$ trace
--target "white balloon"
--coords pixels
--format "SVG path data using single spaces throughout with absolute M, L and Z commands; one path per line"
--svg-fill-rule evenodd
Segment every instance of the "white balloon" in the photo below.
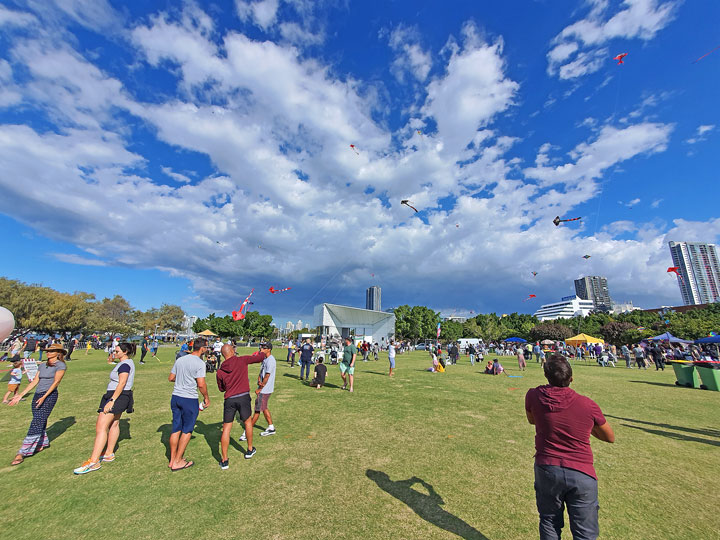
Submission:
M 13 314 L 8 310 L 0 305 L 0 341 L 6 339 L 12 332 L 15 326 L 15 320 Z

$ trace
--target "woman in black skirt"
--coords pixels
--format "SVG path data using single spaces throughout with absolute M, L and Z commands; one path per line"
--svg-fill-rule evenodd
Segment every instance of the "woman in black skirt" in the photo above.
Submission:
M 96 426 L 96 436 L 93 451 L 90 459 L 74 470 L 74 474 L 85 474 L 99 469 L 102 462 L 111 462 L 115 460 L 114 450 L 119 436 L 119 421 L 123 412 L 133 413 L 133 390 L 135 367 L 132 359 L 136 351 L 136 345 L 129 343 L 119 343 L 115 348 L 114 353 L 117 363 L 110 374 L 110 380 L 106 392 L 101 399 Z

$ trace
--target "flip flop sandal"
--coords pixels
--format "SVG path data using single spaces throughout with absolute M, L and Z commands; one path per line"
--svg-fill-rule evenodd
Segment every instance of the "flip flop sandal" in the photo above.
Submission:
M 188 461 L 183 467 L 177 468 L 171 468 L 172 473 L 173 472 L 176 472 L 182 470 L 187 469 L 193 466 L 194 464 L 194 462 L 192 461 Z
M 11 464 L 12 466 L 16 466 L 24 462 L 24 458 L 20 457 L 22 458 L 16 458 Z

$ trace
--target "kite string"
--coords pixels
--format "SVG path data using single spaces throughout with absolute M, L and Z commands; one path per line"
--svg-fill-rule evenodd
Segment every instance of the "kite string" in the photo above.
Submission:
M 596 213 L 595 226 L 593 236 L 597 235 L 597 232 L 601 207 L 603 190 L 601 188 L 598 197 L 598 204 Z M 618 76 L 618 82 L 617 87 L 616 98 L 612 118 L 615 119 L 619 102 L 619 98 L 621 86 L 622 74 L 622 70 Z M 612 179 L 612 170 L 609 175 L 608 179 L 605 184 L 609 183 Z
M 307 305 L 323 291 L 329 284 L 333 282 L 335 278 L 351 264 L 353 260 L 348 260 L 348 262 L 335 273 L 321 288 L 316 291 L 316 293 L 307 300 L 296 313 L 297 316 L 300 316 Z

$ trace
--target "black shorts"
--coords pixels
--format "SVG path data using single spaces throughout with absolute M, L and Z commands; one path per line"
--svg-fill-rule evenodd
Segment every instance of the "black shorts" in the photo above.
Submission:
M 232 423 L 234 419 L 236 412 L 238 413 L 242 422 L 248 419 L 252 415 L 251 400 L 249 393 L 240 396 L 228 398 L 224 400 L 224 406 L 223 423 Z
M 134 411 L 134 399 L 132 390 L 124 390 L 114 402 L 114 404 L 110 412 L 115 415 L 119 415 L 124 412 L 131 413 Z M 114 391 L 108 391 L 103 395 L 97 412 L 99 413 L 104 411 L 104 407 L 109 401 L 114 393 Z

